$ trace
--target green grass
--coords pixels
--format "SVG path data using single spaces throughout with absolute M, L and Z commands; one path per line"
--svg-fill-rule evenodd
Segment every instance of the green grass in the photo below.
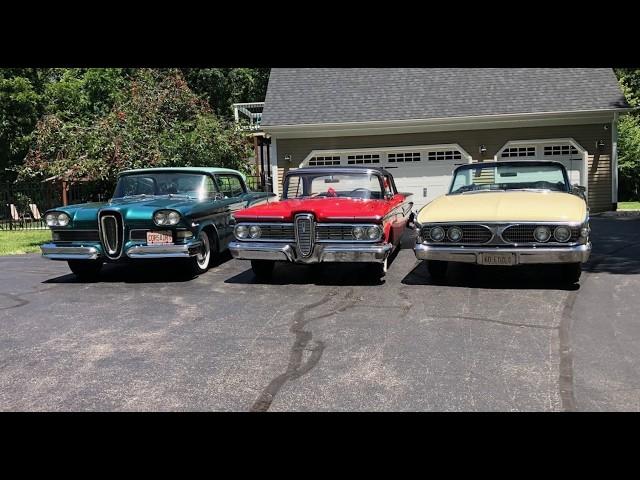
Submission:
M 618 210 L 640 210 L 640 201 L 637 201 L 633 202 L 619 202 L 618 205 Z
M 0 255 L 10 255 L 40 252 L 39 245 L 47 241 L 51 240 L 51 231 L 47 229 L 45 230 L 33 230 L 11 231 L 0 231 Z

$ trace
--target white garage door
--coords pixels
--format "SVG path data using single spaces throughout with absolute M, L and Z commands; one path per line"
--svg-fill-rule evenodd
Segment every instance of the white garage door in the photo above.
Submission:
M 412 194 L 414 209 L 418 209 L 439 196 L 447 192 L 451 181 L 452 170 L 459 165 L 471 162 L 471 156 L 456 144 L 443 145 L 396 147 L 354 150 L 314 151 L 301 163 L 299 167 L 312 166 L 322 167 L 335 165 L 384 167 L 393 175 L 398 191 Z
M 567 170 L 571 184 L 579 184 L 587 187 L 586 166 L 586 153 L 584 149 L 572 139 L 558 139 L 546 140 L 510 141 L 501 149 L 497 153 L 495 159 L 499 161 L 510 160 L 550 160 L 562 162 Z

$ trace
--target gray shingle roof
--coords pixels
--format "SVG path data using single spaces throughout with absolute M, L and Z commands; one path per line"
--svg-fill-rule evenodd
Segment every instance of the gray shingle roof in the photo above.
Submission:
M 271 70 L 262 119 L 262 126 L 402 120 L 506 114 L 616 109 L 629 107 L 619 87 L 613 70 L 607 68 L 339 68 L 293 68 Z

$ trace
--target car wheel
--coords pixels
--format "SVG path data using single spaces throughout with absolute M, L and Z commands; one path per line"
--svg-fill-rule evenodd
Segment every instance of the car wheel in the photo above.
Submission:
M 94 280 L 98 275 L 104 263 L 100 260 L 69 260 L 68 265 L 71 271 L 78 277 L 82 280 Z
M 562 275 L 564 282 L 570 284 L 574 284 L 578 282 L 580 278 L 581 274 L 581 263 L 573 263 L 571 264 L 566 264 L 562 266 Z
M 430 275 L 433 279 L 438 280 L 442 280 L 445 278 L 448 266 L 448 262 L 444 261 L 435 261 L 431 260 L 427 262 L 427 267 Z
M 209 268 L 211 264 L 212 251 L 211 246 L 212 242 L 207 232 L 201 231 L 198 235 L 198 239 L 201 243 L 201 248 L 197 255 L 194 256 L 189 259 L 191 274 L 197 275 L 205 273 Z
M 274 269 L 275 261 L 267 260 L 251 260 L 251 266 L 255 276 L 260 280 L 267 280 L 271 278 Z

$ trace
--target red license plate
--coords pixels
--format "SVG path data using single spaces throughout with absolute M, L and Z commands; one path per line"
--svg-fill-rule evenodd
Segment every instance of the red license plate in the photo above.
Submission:
M 159 231 L 153 232 L 151 231 L 146 233 L 147 244 L 168 244 L 173 243 L 172 231 Z

